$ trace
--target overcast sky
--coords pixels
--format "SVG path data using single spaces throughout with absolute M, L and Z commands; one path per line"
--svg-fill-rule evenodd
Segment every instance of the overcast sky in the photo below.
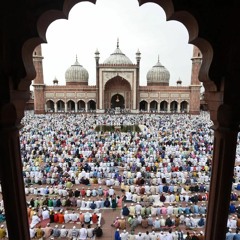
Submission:
M 48 27 L 47 34 L 47 44 L 42 44 L 42 51 L 44 58 L 43 63 L 44 79 L 46 84 L 51 84 L 55 77 L 59 80 L 59 84 L 65 84 L 65 72 L 74 62 L 77 54 L 79 63 L 89 72 L 89 85 L 95 85 L 96 79 L 95 62 L 94 53 L 97 48 L 100 53 L 100 64 L 113 53 L 116 48 L 117 38 L 119 38 L 119 45 L 122 52 L 129 57 L 132 62 L 136 64 L 135 53 L 139 49 L 141 53 L 140 74 L 140 85 L 146 85 L 146 74 L 157 62 L 159 54 L 160 61 L 170 72 L 170 85 L 176 85 L 176 81 L 180 78 L 183 82 L 183 85 L 189 85 L 191 76 L 191 61 L 193 45 L 188 44 L 189 35 L 186 29 L 180 22 L 172 21 L 166 21 L 165 11 L 157 5 L 152 3 L 148 3 L 139 7 L 137 0 L 97 0 L 96 5 L 88 2 L 79 3 L 73 7 L 69 14 L 69 20 L 58 20 L 54 22 Z

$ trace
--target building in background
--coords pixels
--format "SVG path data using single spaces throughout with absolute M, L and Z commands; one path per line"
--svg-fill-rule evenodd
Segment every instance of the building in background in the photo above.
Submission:
M 77 56 L 74 64 L 67 69 L 65 73 L 66 85 L 58 85 L 58 79 L 53 79 L 53 85 L 48 85 L 44 84 L 44 78 L 42 62 L 43 58 L 40 45 L 34 50 L 33 57 L 37 75 L 34 81 L 34 110 L 36 114 L 43 114 L 49 112 L 59 113 L 60 112 L 89 112 L 104 113 L 108 111 L 136 113 L 142 112 L 167 113 L 180 113 L 199 114 L 200 108 L 200 91 L 201 85 L 198 79 L 198 73 L 201 65 L 202 57 L 201 52 L 195 47 L 193 48 L 192 67 L 191 81 L 189 86 L 182 86 L 182 82 L 180 79 L 176 81 L 176 86 L 169 86 L 170 73 L 160 62 L 159 57 L 156 64 L 147 72 L 147 86 L 140 86 L 140 81 L 139 77 L 141 54 L 138 49 L 136 53 L 136 63 L 134 63 L 119 49 L 119 41 L 115 51 L 102 63 L 100 63 L 100 54 L 97 49 L 95 53 L 96 69 L 96 85 L 92 86 L 88 85 L 88 72 L 78 61 Z

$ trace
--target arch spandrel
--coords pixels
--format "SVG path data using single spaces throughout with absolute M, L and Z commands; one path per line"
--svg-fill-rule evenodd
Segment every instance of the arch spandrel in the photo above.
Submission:
M 108 80 L 106 84 L 104 86 L 104 90 L 107 91 L 116 90 L 121 91 L 119 90 L 126 91 L 131 91 L 131 86 L 129 82 L 125 79 L 122 78 L 122 79 L 117 76 L 115 77 L 114 77 Z
M 117 72 L 107 72 L 103 74 L 103 88 L 105 89 L 106 84 L 110 82 L 109 81 L 113 79 L 118 77 L 122 78 L 122 79 L 127 81 L 130 85 L 130 86 L 132 90 L 132 84 L 133 78 L 132 73 L 126 72 L 119 73 Z

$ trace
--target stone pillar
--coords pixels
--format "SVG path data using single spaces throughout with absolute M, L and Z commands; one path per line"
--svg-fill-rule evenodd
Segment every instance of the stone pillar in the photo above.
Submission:
M 150 112 L 150 103 L 146 103 L 148 104 L 147 107 L 147 111 Z
M 0 122 L 0 142 L 1 162 L 0 175 L 2 190 L 6 219 L 7 226 L 9 235 L 9 239 L 28 240 L 30 239 L 29 232 L 29 227 L 28 222 L 26 201 L 22 171 L 22 166 L 20 150 L 19 135 L 19 128 L 21 128 L 21 124 L 19 127 L 15 118 L 16 118 L 15 108 L 9 104 L 4 106 L 0 107 L 0 113 L 1 117 Z
M 230 201 L 230 195 L 232 188 L 232 181 L 234 170 L 236 151 L 237 137 L 239 129 L 239 122 L 235 119 L 239 118 L 239 113 L 233 111 L 230 107 L 222 104 L 219 108 L 217 118 L 217 123 L 214 127 L 214 148 L 211 179 L 210 192 L 208 204 L 207 223 L 206 222 L 205 239 L 208 240 L 225 240 L 227 222 L 228 216 L 228 212 Z
M 55 102 L 54 105 L 54 111 L 56 114 L 57 110 L 57 102 Z
M 160 110 L 160 102 L 156 103 L 158 104 L 157 107 L 157 111 L 159 114 Z
M 75 112 L 79 111 L 78 110 L 77 102 L 75 102 Z
M 64 102 L 64 111 L 67 112 L 67 104 L 68 103 Z
M 180 104 L 181 103 L 177 102 L 178 106 L 177 104 L 177 113 L 180 113 L 181 109 L 180 108 Z
M 85 103 L 85 111 L 88 112 L 88 103 Z
M 167 108 L 167 112 L 170 113 L 170 102 L 168 102 Z

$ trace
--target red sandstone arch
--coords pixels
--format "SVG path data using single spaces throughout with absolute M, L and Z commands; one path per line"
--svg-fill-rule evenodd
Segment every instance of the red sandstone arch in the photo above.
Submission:
M 105 91 L 109 91 L 115 89 L 120 90 L 127 91 L 131 90 L 131 87 L 129 82 L 123 78 L 119 76 L 117 76 L 107 81 L 104 87 Z
M 119 76 L 117 76 L 107 81 L 109 82 L 107 82 L 105 85 L 104 92 L 104 107 L 105 109 L 109 109 L 112 108 L 111 103 L 112 96 L 119 93 L 124 99 L 125 108 L 127 109 L 131 109 L 132 101 L 132 95 L 130 83 L 126 80 Z
M 140 100 L 139 106 L 139 110 L 142 111 L 148 111 L 148 102 L 144 100 L 142 100 L 141 102 Z
M 182 101 L 180 104 L 180 111 L 186 113 L 188 108 L 189 103 L 186 101 Z
M 78 111 L 83 112 L 84 112 L 86 108 L 86 104 L 83 100 L 79 100 L 77 103 L 78 107 L 77 106 Z
M 158 107 L 158 102 L 155 100 L 154 100 L 150 102 L 150 111 L 157 111 Z
M 76 103 L 72 100 L 68 100 L 67 103 L 67 111 L 71 112 L 75 112 L 75 105 Z
M 160 111 L 165 112 L 167 112 L 168 108 L 168 104 L 170 104 L 168 102 L 164 100 L 165 101 L 161 101 L 160 104 Z
M 87 104 L 88 106 L 88 110 L 91 111 L 95 111 L 96 109 L 96 102 L 93 100 L 89 100 Z
M 178 102 L 174 100 L 174 102 L 173 100 L 170 104 L 170 111 L 173 112 L 177 112 L 178 105 L 179 103 Z
M 47 110 L 47 112 L 54 112 L 54 101 L 52 100 L 47 100 L 46 104 Z
M 151 0 L 162 7 L 166 13 L 167 20 L 177 20 L 185 25 L 189 33 L 189 42 L 197 46 L 203 54 L 203 61 L 199 76 L 205 87 L 207 100 L 211 114 L 211 118 L 215 124 L 215 153 L 214 157 L 215 165 L 213 169 L 213 186 L 208 209 L 210 209 L 207 228 L 207 240 L 223 239 L 227 216 L 228 204 L 227 194 L 230 188 L 234 158 L 236 133 L 239 129 L 240 107 L 239 88 L 240 90 L 239 75 L 240 31 L 238 27 L 233 27 L 239 20 L 239 5 L 235 2 L 220 1 L 216 6 L 216 1 Z M 1 27 L 2 34 L 0 55 L 1 63 L 0 75 L 2 87 L 0 88 L 1 104 L 0 108 L 1 112 L 0 123 L 5 132 L 2 136 L 6 143 L 2 142 L 2 148 L 6 149 L 2 161 L 3 170 L 1 171 L 2 179 L 10 179 L 10 182 L 2 181 L 3 192 L 8 196 L 16 195 L 15 200 L 5 205 L 10 223 L 9 233 L 11 239 L 29 239 L 26 215 L 23 210 L 25 205 L 22 191 L 23 187 L 20 175 L 21 168 L 19 151 L 10 146 L 19 146 L 18 137 L 18 129 L 13 133 L 6 129 L 17 129 L 23 114 L 25 104 L 29 97 L 29 88 L 31 80 L 35 75 L 32 60 L 32 52 L 37 45 L 46 41 L 45 36 L 46 30 L 50 23 L 59 18 L 67 18 L 70 9 L 77 3 L 84 0 L 18 1 L 3 1 L 2 5 L 3 23 Z M 147 0 L 138 0 L 141 5 L 151 1 Z M 11 211 L 17 213 L 16 217 L 11 215 Z M 89 2 L 95 3 L 95 0 L 89 0 Z M 220 199 L 221 195 L 227 198 Z M 222 215 L 223 221 L 218 217 Z

